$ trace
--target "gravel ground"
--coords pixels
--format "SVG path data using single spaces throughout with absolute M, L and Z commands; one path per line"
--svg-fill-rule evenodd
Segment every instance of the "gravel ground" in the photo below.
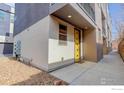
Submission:
M 11 58 L 3 57 L 1 57 L 0 60 L 0 85 L 60 85 L 57 83 L 62 82 L 61 86 L 62 85 L 67 85 L 67 83 L 56 78 L 52 76 L 46 72 L 41 70 L 39 70 L 31 66 L 29 66 L 20 62 L 17 61 Z

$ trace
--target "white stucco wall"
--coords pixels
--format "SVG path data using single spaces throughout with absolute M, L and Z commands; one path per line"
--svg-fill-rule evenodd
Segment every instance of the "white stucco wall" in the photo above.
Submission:
M 19 39 L 21 42 L 21 54 L 22 58 L 32 60 L 31 63 L 33 65 L 39 68 L 43 69 L 47 71 L 48 69 L 48 38 L 49 32 L 48 34 L 49 30 L 49 16 L 48 16 L 44 18 L 31 26 L 15 36 L 14 38 L 14 42 L 18 41 Z
M 21 40 L 21 54 L 22 58 L 32 60 L 31 63 L 33 65 L 39 68 L 43 69 L 47 71 L 53 69 L 60 68 L 58 67 L 74 63 L 74 26 L 57 18 L 53 16 L 47 16 L 47 17 L 41 20 L 35 24 L 31 26 L 27 29 L 25 29 L 25 30 L 14 37 L 14 42 Z M 59 23 L 67 26 L 67 44 L 65 45 L 61 45 L 59 42 Z
M 74 62 L 74 27 L 71 25 L 53 16 L 51 16 L 50 19 L 50 23 L 49 38 L 49 50 L 48 54 L 49 54 L 48 62 L 49 64 L 60 63 L 56 65 L 55 67 L 59 66 L 57 65 L 62 65 L 68 63 L 68 62 L 70 63 Z M 63 45 L 59 44 L 59 24 L 63 24 L 67 26 L 67 44 Z M 49 70 L 50 69 L 53 67 L 55 66 L 51 66 L 49 66 Z
M 49 42 L 49 63 L 53 63 L 59 61 L 61 61 L 61 57 L 64 57 L 64 60 L 68 60 L 69 59 L 74 58 L 74 27 L 71 25 L 55 17 L 51 16 L 50 21 L 50 28 L 49 37 L 50 35 Z M 59 42 L 59 23 L 62 24 L 66 25 L 67 27 L 67 45 L 60 45 Z M 64 52 L 67 51 L 66 53 Z

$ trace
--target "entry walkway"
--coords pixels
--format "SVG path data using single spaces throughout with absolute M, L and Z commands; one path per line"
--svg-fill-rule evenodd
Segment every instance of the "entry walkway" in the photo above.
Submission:
M 52 72 L 50 74 L 63 80 L 67 82 L 72 85 L 123 85 L 124 83 L 124 63 L 117 52 L 112 52 L 108 55 L 104 56 L 104 57 L 100 62 L 96 63 L 91 62 L 87 62 L 80 64 L 77 63 L 66 67 Z

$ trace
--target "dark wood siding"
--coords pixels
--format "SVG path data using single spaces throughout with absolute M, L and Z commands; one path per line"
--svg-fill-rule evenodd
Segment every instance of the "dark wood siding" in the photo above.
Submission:
M 22 32 L 22 31 L 35 23 L 45 17 L 49 14 L 49 3 L 16 3 L 15 6 L 15 19 L 14 32 L 14 36 L 19 33 Z

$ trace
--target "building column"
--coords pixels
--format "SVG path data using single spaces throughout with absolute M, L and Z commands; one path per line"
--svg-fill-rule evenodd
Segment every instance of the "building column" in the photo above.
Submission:
M 89 30 L 85 30 L 84 33 L 84 60 L 86 60 L 96 62 L 98 61 L 97 53 L 97 49 L 96 38 L 96 33 L 95 29 L 91 29 Z

